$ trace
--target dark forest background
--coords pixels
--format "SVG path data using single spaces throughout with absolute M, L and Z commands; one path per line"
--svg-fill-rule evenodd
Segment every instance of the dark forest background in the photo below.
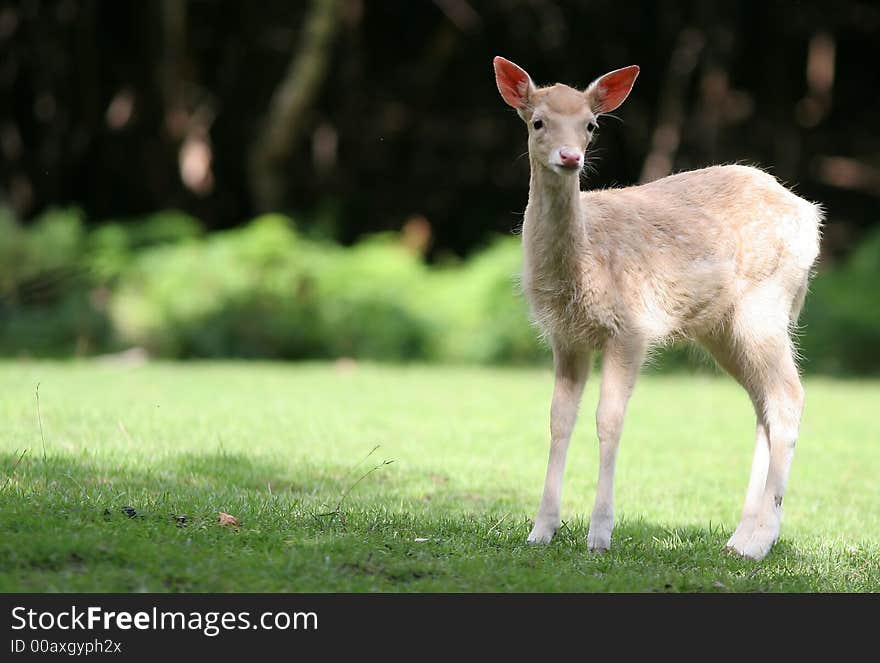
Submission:
M 77 251 L 94 254 L 93 233 L 108 225 L 132 231 L 162 210 L 177 210 L 196 221 L 200 233 L 244 227 L 258 214 L 277 211 L 296 219 L 296 231 L 311 239 L 351 245 L 378 232 L 393 231 L 432 265 L 471 256 L 518 227 L 526 199 L 528 166 L 523 126 L 497 96 L 491 59 L 499 53 L 525 67 L 539 83 L 564 82 L 582 87 L 606 71 L 634 63 L 642 67 L 636 89 L 614 118 L 603 118 L 595 148 L 597 173 L 589 176 L 589 187 L 636 183 L 708 164 L 738 162 L 761 166 L 828 211 L 821 269 L 878 270 L 871 238 L 880 218 L 880 4 L 861 0 L 826 2 L 677 2 L 513 0 L 314 0 L 304 1 L 158 0 L 151 2 L 80 0 L 22 0 L 0 5 L 0 203 L 21 238 L 57 209 L 74 210 L 82 231 Z M 7 271 L 4 278 L 5 316 L 11 321 L 46 280 L 50 267 Z M 877 307 L 871 287 L 839 285 L 853 310 L 872 310 L 843 345 L 875 343 Z M 39 263 L 42 253 L 33 247 L 8 249 L 6 260 Z M 39 343 L 10 343 L 8 347 L 35 351 Z M 122 267 L 100 283 L 113 289 Z M 269 352 L 273 356 L 301 356 L 306 350 Z M 860 268 L 846 264 L 861 249 Z M 5 336 L 27 337 L 28 325 Z M 96 281 L 87 284 L 94 309 Z M 105 333 L 123 347 L 118 330 Z

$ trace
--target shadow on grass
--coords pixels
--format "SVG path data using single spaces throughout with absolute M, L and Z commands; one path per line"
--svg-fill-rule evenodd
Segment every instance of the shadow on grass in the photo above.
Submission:
M 178 495 L 187 499 L 209 496 L 235 500 L 246 495 L 257 499 L 278 498 L 324 504 L 335 508 L 341 502 L 346 506 L 365 501 L 372 505 L 384 502 L 390 497 L 404 499 L 427 508 L 438 503 L 460 505 L 459 511 L 489 508 L 498 505 L 511 506 L 520 500 L 519 494 L 514 489 L 496 490 L 489 494 L 458 485 L 446 474 L 423 470 L 404 470 L 397 464 L 378 455 L 367 456 L 360 463 L 347 465 L 317 464 L 223 452 L 177 454 L 144 466 L 142 460 L 116 465 L 93 456 L 50 455 L 44 458 L 30 450 L 19 463 L 19 454 L 0 453 L 0 487 L 8 481 L 7 490 L 20 486 L 77 489 L 87 495 L 132 495 L 137 493 Z
M 254 491 L 311 494 L 320 489 L 330 491 L 341 488 L 345 479 L 344 468 L 328 468 L 320 472 L 312 468 L 287 468 L 262 458 L 251 457 L 243 454 L 221 452 L 205 454 L 182 453 L 142 468 L 140 460 L 132 463 L 113 466 L 110 462 L 85 455 L 79 457 L 52 455 L 44 458 L 30 452 L 18 464 L 19 454 L 0 453 L 0 467 L 4 468 L 0 483 L 8 481 L 11 485 L 39 483 L 56 486 L 67 481 L 83 489 L 103 489 L 109 486 L 129 492 L 144 491 L 159 492 L 172 491 L 186 495 L 232 491 Z
M 129 591 L 145 587 L 157 591 L 838 591 L 878 591 L 878 550 L 800 545 L 783 537 L 766 560 L 756 565 L 721 552 L 730 532 L 720 526 L 671 526 L 639 520 L 618 522 L 610 554 L 592 555 L 586 551 L 587 520 L 565 522 L 550 545 L 534 547 L 524 544 L 530 527 L 528 507 L 516 493 L 480 497 L 440 475 L 414 471 L 374 472 L 356 483 L 376 462 L 371 459 L 357 468 L 300 465 L 240 454 L 181 454 L 149 467 L 113 467 L 93 457 L 27 456 L 10 472 L 19 456 L 0 453 L 0 523 L 6 535 L 0 547 L 11 563 L 3 588 L 7 591 L 39 591 L 46 587 L 69 591 Z M 231 577 L 223 577 L 218 558 L 238 568 L 257 558 L 264 567 Z M 238 516 L 242 524 L 233 534 L 216 524 L 219 509 Z M 133 519 L 122 511 L 127 505 L 138 513 Z

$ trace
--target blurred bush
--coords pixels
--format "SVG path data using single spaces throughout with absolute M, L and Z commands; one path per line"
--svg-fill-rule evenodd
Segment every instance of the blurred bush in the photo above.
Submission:
M 179 212 L 164 212 L 126 223 L 108 223 L 88 232 L 77 210 L 52 210 L 26 230 L 0 211 L 0 352 L 7 355 L 63 356 L 101 353 L 134 346 L 143 347 L 153 355 L 167 358 L 234 357 L 295 359 L 349 357 L 370 359 L 492 363 L 527 363 L 550 355 L 531 324 L 516 279 L 522 262 L 519 237 L 499 237 L 468 260 L 430 267 L 394 233 L 371 236 L 349 248 L 300 234 L 291 220 L 279 215 L 265 215 L 238 229 L 205 234 L 197 221 Z M 862 243 L 847 263 L 816 278 L 802 318 L 799 342 L 807 372 L 880 373 L 880 315 L 875 284 L 880 278 L 880 235 L 879 231 Z M 705 363 L 678 347 L 659 353 L 652 363 L 658 371 Z
M 880 296 L 877 291 L 880 280 L 880 230 L 876 230 L 867 237 L 844 265 L 837 269 L 822 274 L 814 280 L 801 317 L 801 329 L 799 343 L 803 356 L 802 367 L 809 372 L 869 374 L 880 374 Z
M 175 243 L 202 233 L 197 220 L 178 212 L 167 211 L 125 223 L 110 223 L 90 233 L 86 231 L 82 214 L 77 209 L 50 209 L 26 229 L 21 227 L 11 215 L 0 208 L 0 351 L 4 354 L 21 354 L 47 356 L 81 355 L 104 351 L 112 347 L 115 336 L 113 326 L 108 314 L 108 304 L 121 274 L 131 264 L 136 252 L 144 248 L 166 243 Z
M 85 256 L 87 239 L 81 216 L 76 210 L 49 210 L 26 230 L 20 227 L 12 216 L 0 211 L 0 352 L 11 354 L 63 355 L 93 351 L 106 344 L 110 329 L 99 303 L 91 298 L 91 285 Z
M 515 295 L 514 280 L 520 256 L 516 239 L 500 241 L 463 266 L 428 269 L 419 256 L 406 248 L 394 234 L 375 235 L 348 249 L 330 243 L 311 240 L 298 234 L 290 220 L 277 215 L 266 215 L 242 229 L 216 233 L 201 241 L 154 248 L 140 252 L 118 285 L 111 304 L 111 318 L 122 342 L 145 347 L 150 353 L 174 357 L 367 358 L 387 360 L 426 360 L 494 362 L 534 360 L 542 351 L 526 319 L 524 302 Z
M 519 290 L 518 277 L 521 265 L 521 245 L 518 237 L 500 237 L 465 263 L 434 270 L 427 285 L 425 295 L 420 301 L 422 318 L 428 321 L 431 341 L 430 355 L 439 360 L 483 363 L 528 362 L 549 354 L 549 350 L 538 340 L 538 331 L 529 324 L 527 306 Z
M 425 269 L 419 260 L 391 241 L 379 237 L 347 250 L 334 245 L 315 242 L 298 235 L 288 218 L 267 214 L 241 229 L 212 234 L 206 240 L 148 249 L 139 254 L 121 281 L 111 306 L 112 319 L 122 342 L 144 346 L 151 353 L 174 357 L 243 357 L 298 358 L 344 356 L 395 359 L 425 358 L 425 325 L 415 317 L 412 289 L 424 280 Z

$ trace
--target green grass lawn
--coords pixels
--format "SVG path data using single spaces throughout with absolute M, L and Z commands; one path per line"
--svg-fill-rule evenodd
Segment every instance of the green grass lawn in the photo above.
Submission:
M 585 542 L 596 479 L 597 454 L 593 418 L 599 376 L 592 376 L 569 456 L 563 502 L 564 525 L 550 546 L 532 547 L 524 544 L 542 485 L 547 449 L 551 370 L 316 364 L 246 363 L 149 364 L 141 367 L 6 360 L 0 368 L 0 591 L 210 591 L 570 591 L 880 591 L 880 430 L 876 422 L 880 382 L 808 379 L 806 412 L 786 500 L 782 538 L 768 558 L 756 564 L 722 554 L 722 548 L 737 521 L 748 477 L 753 443 L 753 416 L 745 394 L 727 377 L 644 375 L 631 403 L 617 466 L 617 524 L 610 554 L 589 555 Z M 220 510 L 240 518 L 239 530 L 216 525 Z M 130 519 L 121 508 L 132 507 L 139 515 Z

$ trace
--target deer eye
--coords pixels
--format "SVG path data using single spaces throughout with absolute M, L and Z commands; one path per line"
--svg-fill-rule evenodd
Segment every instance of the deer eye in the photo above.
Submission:
M 591 121 L 587 124 L 587 131 L 591 133 L 593 133 L 597 128 L 597 126 L 595 122 Z
M 534 129 L 539 130 L 543 128 L 544 124 L 542 120 L 534 120 L 533 125 Z

